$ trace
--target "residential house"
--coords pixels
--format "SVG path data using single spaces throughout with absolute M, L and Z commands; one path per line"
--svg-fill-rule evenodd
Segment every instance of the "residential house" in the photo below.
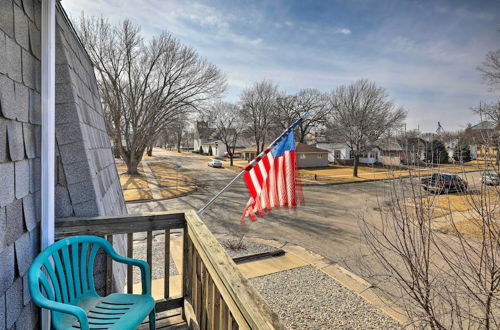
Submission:
M 317 137 L 316 142 L 316 147 L 323 149 L 328 151 L 328 158 L 329 162 L 336 163 L 348 163 L 352 161 L 352 155 L 351 148 L 340 138 L 328 138 L 323 135 Z
M 196 123 L 194 135 L 193 140 L 193 147 L 195 152 L 202 150 L 204 154 L 209 154 L 211 149 L 211 155 L 218 157 L 223 157 L 227 150 L 224 144 L 221 142 L 219 137 L 218 137 L 216 129 L 209 126 L 208 122 L 204 121 L 198 121 Z
M 329 162 L 328 157 L 330 151 L 323 149 L 310 145 L 303 143 L 297 142 L 296 145 L 296 150 L 295 150 L 299 168 L 322 167 L 328 166 Z M 246 160 L 249 162 L 257 156 L 257 148 L 254 146 L 241 150 L 242 159 Z
M 484 158 L 485 157 L 496 158 L 497 154 L 499 135 L 499 131 L 498 127 L 496 123 L 492 121 L 483 121 L 467 128 L 464 133 L 465 137 L 468 141 L 470 146 L 471 156 L 472 159 Z
M 295 149 L 298 164 L 298 168 L 304 168 L 325 167 L 329 165 L 328 154 L 329 156 L 329 151 L 327 150 L 303 143 L 297 142 L 296 145 L 296 151 Z
M 401 158 L 401 162 L 407 164 L 418 164 L 424 161 L 425 155 L 426 146 L 428 142 L 422 138 L 416 137 L 403 138 L 398 139 L 400 145 L 402 149 Z

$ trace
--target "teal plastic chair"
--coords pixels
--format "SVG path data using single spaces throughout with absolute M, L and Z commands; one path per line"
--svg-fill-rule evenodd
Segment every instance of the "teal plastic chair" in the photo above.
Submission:
M 75 236 L 58 241 L 47 248 L 36 257 L 29 269 L 29 288 L 33 302 L 40 307 L 51 310 L 52 324 L 56 329 L 136 329 L 149 314 L 150 329 L 155 329 L 155 302 L 151 294 L 151 282 L 149 265 L 143 261 L 123 257 L 117 254 L 109 242 L 99 237 L 91 236 Z M 95 257 L 101 247 L 112 259 L 118 262 L 139 267 L 141 271 L 142 287 L 142 294 L 128 294 L 114 293 L 104 297 L 96 293 L 93 274 Z

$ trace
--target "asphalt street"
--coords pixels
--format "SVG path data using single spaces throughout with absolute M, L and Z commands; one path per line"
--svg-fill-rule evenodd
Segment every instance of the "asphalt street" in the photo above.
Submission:
M 311 185 L 303 186 L 305 205 L 295 210 L 277 209 L 255 222 L 248 220 L 244 225 L 240 225 L 240 218 L 248 196 L 243 180 L 239 180 L 227 191 L 203 214 L 202 218 L 212 232 L 216 234 L 228 234 L 277 240 L 284 243 L 291 242 L 330 259 L 373 283 L 378 279 L 370 277 L 376 272 L 371 255 L 365 243 L 359 224 L 360 218 L 364 217 L 370 221 L 377 221 L 380 215 L 378 209 L 379 205 L 386 199 L 386 195 L 393 185 L 392 180 L 334 185 Z M 172 152 L 156 151 L 159 162 L 163 159 L 182 166 L 181 171 L 195 179 L 199 187 L 197 191 L 187 196 L 159 201 L 136 203 L 128 203 L 129 213 L 149 212 L 166 210 L 199 209 L 235 176 L 235 172 L 224 168 L 220 169 L 208 167 L 205 160 L 191 157 L 181 156 Z M 478 174 L 468 174 L 469 182 L 477 182 Z

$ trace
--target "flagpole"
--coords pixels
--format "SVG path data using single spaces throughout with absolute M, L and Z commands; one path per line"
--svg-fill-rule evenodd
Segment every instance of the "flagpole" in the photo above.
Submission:
M 208 201 L 202 208 L 197 211 L 197 216 L 201 216 L 205 210 L 229 188 L 237 180 L 249 169 L 253 167 L 257 161 L 256 159 L 259 159 L 265 155 L 265 153 L 263 150 L 259 155 L 252 160 L 247 167 L 240 172 L 223 188 Z M 294 129 L 299 125 L 305 115 L 307 115 L 306 111 L 302 116 L 293 123 L 280 135 L 269 145 L 267 149 L 271 148 L 278 142 L 288 133 Z

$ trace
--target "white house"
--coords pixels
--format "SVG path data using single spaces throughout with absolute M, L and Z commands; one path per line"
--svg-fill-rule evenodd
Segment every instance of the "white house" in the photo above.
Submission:
M 215 128 L 210 128 L 207 122 L 203 121 L 200 121 L 196 123 L 193 142 L 194 147 L 194 151 L 197 152 L 202 148 L 204 154 L 209 154 L 211 149 L 213 156 L 219 157 L 223 157 L 227 150 L 224 144 L 220 140 L 218 136 Z
M 367 164 L 372 165 L 376 163 L 381 163 L 385 165 L 390 165 L 394 166 L 399 165 L 404 157 L 402 148 L 399 142 L 393 138 L 388 139 L 383 139 L 374 144 L 365 152 L 360 155 L 359 162 L 362 164 Z M 347 143 L 338 138 L 334 139 L 328 139 L 323 136 L 319 136 L 316 141 L 316 147 L 329 151 L 328 158 L 329 161 L 348 165 L 352 164 L 354 156 L 352 150 Z

